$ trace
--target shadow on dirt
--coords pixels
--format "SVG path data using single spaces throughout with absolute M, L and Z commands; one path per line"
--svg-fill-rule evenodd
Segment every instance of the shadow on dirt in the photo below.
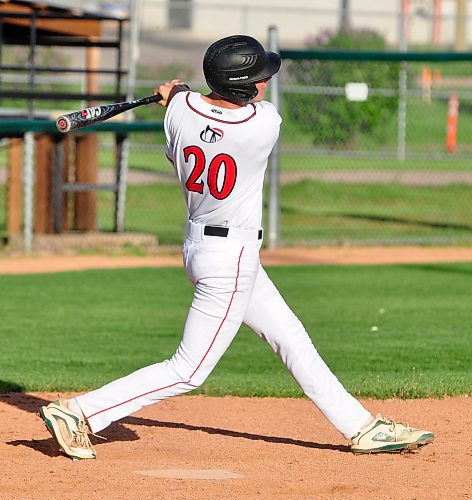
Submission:
M 49 404 L 50 401 L 35 395 L 16 392 L 0 394 L 0 403 L 6 403 L 28 413 L 37 414 L 39 407 Z M 120 441 L 135 441 L 140 438 L 135 431 L 126 427 L 120 421 L 99 433 L 105 440 L 91 436 L 91 440 L 94 446 L 106 444 L 107 442 Z M 51 438 L 38 440 L 14 440 L 5 443 L 12 446 L 24 446 L 52 457 L 61 455 L 58 449 L 58 446 L 52 437 Z M 39 416 L 36 417 L 39 427 L 44 425 Z
M 58 447 L 55 443 L 51 437 L 50 439 L 38 440 L 15 440 L 6 442 L 7 445 L 16 446 L 22 446 L 26 447 L 50 457 L 60 456 L 61 454 Z
M 335 445 L 327 443 L 319 443 L 276 436 L 270 436 L 204 426 L 162 421 L 130 416 L 100 432 L 100 436 L 104 437 L 106 441 L 90 436 L 94 446 L 101 446 L 114 441 L 137 441 L 139 437 L 136 431 L 129 429 L 126 425 L 144 426 L 204 432 L 211 435 L 220 435 L 233 438 L 296 446 L 315 449 L 332 450 L 350 454 L 350 448 L 345 445 Z M 35 395 L 16 392 L 12 393 L 0 394 L 0 402 L 14 406 L 29 413 L 37 413 L 40 406 L 47 405 L 49 401 Z M 52 438 L 41 440 L 16 440 L 5 443 L 14 446 L 24 446 L 52 457 L 60 455 L 58 447 Z M 43 425 L 38 416 L 38 425 Z
M 262 441 L 270 443 L 284 444 L 309 448 L 329 450 L 351 453 L 349 447 L 344 445 L 335 445 L 324 443 L 319 443 L 275 436 L 269 436 L 236 431 L 233 430 L 186 424 L 182 423 L 153 420 L 136 417 L 127 417 L 122 422 L 134 425 L 143 425 L 147 426 L 168 428 L 175 429 L 182 429 L 190 431 L 197 431 L 204 432 L 208 434 L 212 434 L 221 435 L 234 438 L 239 438 L 257 441 Z

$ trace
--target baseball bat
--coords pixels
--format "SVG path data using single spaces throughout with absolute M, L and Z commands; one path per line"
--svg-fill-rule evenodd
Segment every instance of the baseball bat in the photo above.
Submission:
M 142 105 L 159 102 L 162 98 L 161 94 L 156 94 L 131 101 L 114 103 L 91 107 L 59 116 L 56 121 L 56 127 L 60 132 L 65 133 L 72 131 L 91 125 L 95 123 L 102 122 L 112 117 Z

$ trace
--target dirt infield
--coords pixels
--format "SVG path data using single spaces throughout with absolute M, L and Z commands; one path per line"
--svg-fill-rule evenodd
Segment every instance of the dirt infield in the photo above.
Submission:
M 435 442 L 414 453 L 356 456 L 349 452 L 348 444 L 307 399 L 210 398 L 203 396 L 182 396 L 151 406 L 111 426 L 102 433 L 108 441 L 94 440 L 98 456 L 96 461 L 73 462 L 59 454 L 56 446 L 36 414 L 38 407 L 56 398 L 55 394 L 0 394 L 0 499 L 355 499 L 472 499 L 471 473 L 472 469 L 472 398 L 460 397 L 437 400 L 412 400 L 362 401 L 367 408 L 433 431 L 436 435 Z M 383 264 L 429 262 L 472 261 L 472 248 L 373 248 L 352 248 L 265 250 L 262 255 L 263 264 Z M 0 258 L 0 274 L 50 272 L 96 268 L 139 267 L 182 264 L 179 255 L 148 257 L 50 256 Z
M 262 250 L 261 255 L 262 265 L 293 265 L 312 264 L 316 265 L 345 264 L 399 264 L 472 261 L 472 247 L 429 247 L 415 246 L 393 247 L 354 247 L 310 247 L 282 248 L 274 250 Z M 145 267 L 182 266 L 181 253 L 173 253 L 150 256 L 146 256 L 72 255 L 37 255 L 30 257 L 0 257 L 0 274 L 45 273 L 100 268 Z
M 23 499 L 339 499 L 466 499 L 472 496 L 470 473 L 472 469 L 471 435 L 472 423 L 472 398 L 401 401 L 363 401 L 369 410 L 399 416 L 436 433 L 436 441 L 415 453 L 359 456 L 350 453 L 347 441 L 335 431 L 322 415 L 306 399 L 278 399 L 212 398 L 201 396 L 181 396 L 147 408 L 109 427 L 104 433 L 109 441 L 94 440 L 98 457 L 95 461 L 73 462 L 58 454 L 57 448 L 35 413 L 39 406 L 56 396 L 52 394 L 9 394 L 0 396 L 0 465 L 0 498 Z

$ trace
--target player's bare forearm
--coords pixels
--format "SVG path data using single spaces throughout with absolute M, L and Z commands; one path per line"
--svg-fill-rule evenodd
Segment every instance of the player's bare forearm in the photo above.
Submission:
M 189 86 L 185 84 L 179 79 L 175 79 L 164 83 L 155 88 L 153 95 L 159 94 L 162 96 L 162 100 L 158 102 L 162 107 L 167 107 L 174 96 L 179 92 L 189 90 Z

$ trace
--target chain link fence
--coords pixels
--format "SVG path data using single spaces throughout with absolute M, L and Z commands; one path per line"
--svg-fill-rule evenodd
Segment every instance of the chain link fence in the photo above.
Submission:
M 472 55 L 468 53 L 395 53 L 378 54 L 282 50 L 283 65 L 279 77 L 278 103 L 283 119 L 277 161 L 280 169 L 277 181 L 277 227 L 269 220 L 271 199 L 268 181 L 265 194 L 266 235 L 274 231 L 278 245 L 437 243 L 470 243 L 472 238 L 472 111 L 471 71 Z M 54 241 L 69 242 L 76 250 L 128 248 L 133 252 L 146 251 L 161 246 L 180 245 L 185 229 L 186 215 L 180 187 L 164 154 L 164 140 L 162 126 L 153 130 L 129 133 L 129 151 L 123 232 L 116 233 L 116 191 L 99 189 L 95 194 L 96 211 L 93 231 L 84 231 L 77 227 L 74 212 L 78 193 L 68 192 L 67 230 L 59 234 L 50 229 L 33 234 L 33 249 L 56 250 Z M 10 139 L 4 137 L 0 144 L 0 237 L 3 242 L 14 240 L 8 230 L 8 207 L 12 193 L 8 170 Z M 115 134 L 98 132 L 98 183 L 115 183 L 117 173 Z M 34 189 L 29 205 L 34 208 L 32 226 L 36 228 L 42 204 L 37 193 L 44 190 L 44 177 L 36 162 L 33 179 Z M 136 110 L 136 120 L 162 122 L 164 112 L 158 105 Z M 136 96 L 148 95 L 155 81 L 138 82 Z M 207 91 L 202 82 L 190 82 L 194 90 Z M 20 244 L 25 221 L 23 212 L 20 216 Z M 74 170 L 69 166 L 69 181 L 74 182 Z M 9 137 L 15 132 L 6 124 Z M 16 195 L 25 195 L 16 185 Z M 40 136 L 35 133 L 36 148 Z
M 161 122 L 155 122 L 155 130 L 148 126 L 146 131 L 132 131 L 134 123 L 130 123 L 130 131 L 126 133 L 126 123 L 116 124 L 120 129 L 119 135 L 112 132 L 96 130 L 68 135 L 67 140 L 53 131 L 54 123 L 44 121 L 44 129 L 33 132 L 33 187 L 30 193 L 25 188 L 24 179 L 27 168 L 25 154 L 28 147 L 20 132 L 8 131 L 17 137 L 2 140 L 0 152 L 0 234 L 3 244 L 7 243 L 12 250 L 25 250 L 26 226 L 32 227 L 32 251 L 112 251 L 142 253 L 156 250 L 158 246 L 180 245 L 186 226 L 186 212 L 179 184 L 164 153 L 164 138 Z M 118 230 L 117 213 L 119 209 L 120 161 L 117 137 L 123 138 L 124 133 L 129 141 L 124 199 L 124 218 L 122 230 Z M 83 161 L 78 160 L 80 141 L 91 135 L 95 136 L 97 143 L 96 170 L 94 178 L 82 181 L 78 165 L 89 160 L 88 153 L 82 147 L 80 155 L 86 155 Z M 22 141 L 20 157 L 11 164 L 11 152 L 14 147 L 18 151 L 18 141 Z M 61 140 L 61 159 L 66 153 L 69 160 L 60 159 L 57 148 Z M 33 210 L 28 222 L 27 206 Z M 45 155 L 49 158 L 47 162 L 39 157 Z M 60 187 L 56 184 L 60 177 Z M 0 129 L 6 124 L 0 123 Z M 42 126 L 35 124 L 36 129 Z
M 311 59 L 281 51 L 285 61 L 280 76 L 280 104 L 283 121 L 280 142 L 279 228 L 278 245 L 299 245 L 397 243 L 463 243 L 472 241 L 472 94 L 469 81 L 470 61 L 409 61 L 405 67 L 400 62 Z M 164 140 L 162 129 L 154 132 L 131 132 L 124 231 L 116 241 L 134 251 L 151 246 L 150 240 L 160 245 L 180 245 L 185 228 L 186 216 L 179 185 L 164 155 Z M 105 190 L 97 192 L 96 230 L 90 236 L 74 229 L 73 215 L 70 213 L 69 235 L 76 235 L 72 243 L 84 249 L 113 245 L 109 237 L 114 231 L 115 192 Z M 112 182 L 115 177 L 115 143 L 113 134 L 99 133 L 99 182 Z M 6 240 L 6 189 L 8 146 L 5 138 L 0 147 L 0 228 L 2 239 Z M 386 68 L 382 75 L 389 85 L 371 84 L 366 78 L 356 77 L 356 71 L 370 68 Z M 48 249 L 51 243 L 45 235 L 35 235 L 36 248 Z M 407 72 L 406 92 L 400 93 L 401 71 Z M 339 72 L 353 77 L 341 82 L 333 80 Z M 269 192 L 267 187 L 265 213 L 268 218 Z M 142 235 L 151 236 L 155 240 L 143 239 Z
M 129 165 L 126 194 L 126 204 L 124 226 L 124 231 L 129 247 L 139 247 L 138 234 L 151 235 L 155 240 L 155 245 L 168 246 L 180 245 L 186 229 L 187 216 L 186 209 L 179 184 L 171 166 L 164 153 L 165 138 L 162 129 L 154 132 L 141 133 L 137 132 L 129 134 L 130 146 Z M 114 226 L 114 198 L 112 193 L 100 193 L 98 217 L 98 227 L 99 231 L 112 231 Z M 111 135 L 101 138 L 102 158 L 99 163 L 113 165 L 114 151 L 114 141 Z M 113 169 L 102 169 L 100 175 L 104 177 L 114 175 Z
M 284 70 L 280 74 L 280 104 L 283 120 L 280 149 L 280 245 L 294 245 L 396 243 L 455 243 L 472 241 L 472 96 L 470 89 L 471 54 L 443 53 L 415 54 L 332 51 L 282 51 Z

